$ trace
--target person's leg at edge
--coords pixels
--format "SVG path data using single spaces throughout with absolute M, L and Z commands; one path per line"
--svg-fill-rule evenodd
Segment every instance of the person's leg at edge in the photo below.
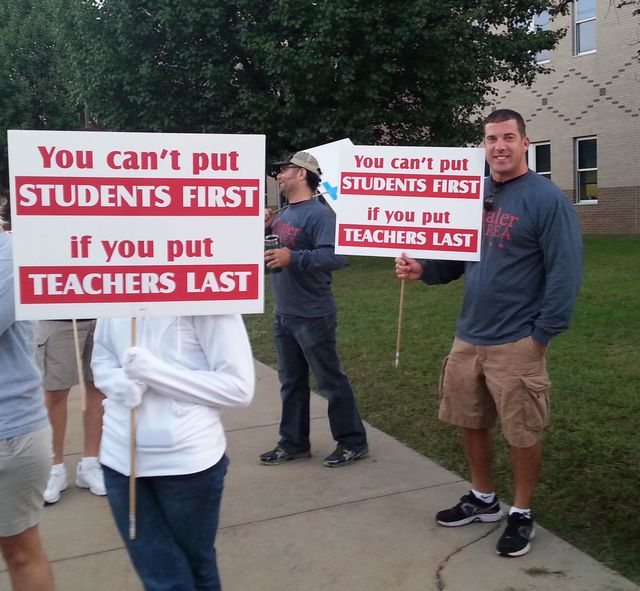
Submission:
M 361 451 L 367 449 L 366 431 L 361 419 L 351 385 L 346 375 L 342 372 L 337 352 L 336 335 L 336 317 L 309 319 L 301 326 L 296 334 L 317 383 L 319 392 L 328 399 L 328 417 L 333 438 L 341 447 L 354 451 Z
M 86 408 L 83 414 L 84 440 L 83 457 L 98 457 L 102 432 L 103 408 L 102 404 L 105 397 L 95 386 L 92 382 L 86 382 Z
M 123 540 L 132 563 L 138 575 L 143 582 L 146 591 L 177 591 L 194 588 L 193 578 L 187 558 L 177 544 L 167 523 L 159 501 L 153 489 L 152 478 L 136 478 L 136 540 L 129 540 L 129 477 L 102 465 L 107 491 L 107 498 L 118 530 Z
M 309 434 L 310 426 L 310 400 L 309 367 L 304 354 L 295 337 L 289 329 L 288 322 L 281 318 L 276 317 L 274 324 L 274 341 L 277 353 L 278 363 L 278 374 L 281 387 L 282 413 L 279 432 L 280 436 L 279 445 L 286 451 L 290 453 L 307 452 L 310 448 Z
M 41 543 L 38 526 L 34 526 L 16 535 L 5 537 L 0 537 L 0 548 L 8 569 L 13 591 L 52 591 L 54 587 L 54 580 L 50 565 Z
M 53 465 L 62 464 L 64 452 L 64 443 L 67 420 L 67 403 L 69 392 L 68 388 L 63 390 L 45 391 L 45 402 L 52 428 L 53 450 L 54 455 L 53 460 Z
M 474 429 L 461 427 L 460 429 L 466 456 L 470 467 L 472 487 L 477 490 L 484 493 L 490 493 L 495 492 L 492 473 L 493 445 L 493 440 L 492 435 L 489 429 Z
M 528 447 L 510 447 L 511 462 L 514 481 L 514 498 L 513 505 L 516 507 L 526 509 L 530 508 L 533 495 L 538 483 L 542 457 L 542 441 L 539 441 L 533 445 Z
M 102 432 L 103 411 L 104 413 L 103 404 L 105 397 L 94 385 L 90 364 L 92 354 L 96 321 L 92 320 L 87 322 L 85 327 L 87 331 L 85 340 L 83 344 L 82 356 L 82 360 L 85 389 L 85 408 L 83 414 L 84 440 L 83 457 L 88 458 L 98 458 Z

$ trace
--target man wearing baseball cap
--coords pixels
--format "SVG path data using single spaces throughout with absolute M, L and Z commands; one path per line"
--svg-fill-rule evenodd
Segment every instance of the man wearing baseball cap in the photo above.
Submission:
M 265 256 L 275 303 L 274 339 L 278 358 L 278 372 L 281 385 L 282 413 L 279 432 L 280 438 L 275 448 L 260 455 L 261 464 L 276 465 L 292 460 L 310 458 L 309 421 L 310 392 L 309 371 L 313 373 L 320 393 L 328 400 L 328 416 L 332 435 L 337 443 L 335 451 L 323 459 L 323 464 L 331 468 L 347 465 L 368 455 L 366 434 L 348 378 L 341 370 L 336 347 L 336 307 L 331 288 L 331 274 L 345 265 L 344 258 L 334 254 L 335 217 L 329 209 L 316 199 L 321 173 L 316 157 L 306 152 L 296 152 L 289 159 L 272 164 L 281 196 L 287 201 L 287 205 L 277 212 L 267 211 L 265 218 L 266 232 L 279 237 L 280 248 L 269 249 Z

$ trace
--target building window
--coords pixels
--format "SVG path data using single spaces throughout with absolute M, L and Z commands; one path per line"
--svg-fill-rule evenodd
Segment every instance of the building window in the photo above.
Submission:
M 551 179 L 551 144 L 547 142 L 531 144 L 528 151 L 529 157 L 529 168 L 530 168 L 542 176 Z
M 586 138 L 576 138 L 576 203 L 592 202 L 597 201 L 597 139 L 593 137 Z
M 535 16 L 534 17 L 532 23 L 532 30 L 547 30 L 549 27 L 550 17 L 549 12 L 545 10 L 541 13 Z M 535 63 L 544 63 L 550 61 L 551 56 L 551 52 L 548 50 L 542 50 L 544 51 L 537 52 L 535 58 Z
M 596 5 L 595 0 L 575 0 L 574 5 L 574 19 L 575 25 L 574 36 L 575 54 L 578 55 L 596 51 Z

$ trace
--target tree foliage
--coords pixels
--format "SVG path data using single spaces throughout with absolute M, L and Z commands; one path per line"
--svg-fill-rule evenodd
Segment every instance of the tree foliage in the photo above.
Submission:
M 632 16 L 640 16 L 640 0 L 620 0 L 617 5 L 618 8 L 626 7 L 627 6 L 631 6 L 635 7 L 632 12 Z M 640 48 L 636 55 L 640 61 Z
M 396 2 L 361 0 L 238 0 L 231 2 L 201 2 L 197 0 L 82 0 L 70 6 L 65 0 L 49 0 L 59 5 L 59 17 L 65 26 L 65 52 L 75 67 L 74 91 L 78 101 L 86 101 L 97 120 L 115 130 L 266 133 L 270 154 L 277 155 L 348 136 L 358 143 L 370 143 L 458 145 L 476 139 L 478 114 L 487 104 L 493 81 L 505 80 L 528 85 L 541 70 L 532 59 L 539 50 L 553 48 L 564 32 L 532 31 L 528 26 L 534 15 L 549 7 L 549 0 L 400 0 Z
M 280 156 L 294 150 L 349 136 L 357 143 L 460 145 L 477 139 L 479 114 L 491 98 L 491 84 L 499 80 L 529 85 L 541 70 L 532 57 L 540 50 L 553 48 L 564 32 L 533 30 L 528 26 L 536 12 L 565 3 L 554 0 L 323 0 L 237 0 L 226 2 L 191 0 L 14 0 L 0 4 L 0 72 L 3 82 L 0 107 L 3 128 L 72 129 L 84 126 L 81 114 L 87 105 L 93 118 L 110 129 L 125 131 L 260 133 L 267 135 L 269 156 Z M 6 174 L 6 161 L 3 157 L 0 170 Z M 6 151 L 4 133 L 0 145 Z
M 67 80 L 61 77 L 60 55 L 53 40 L 56 35 L 54 22 L 49 11 L 37 0 L 13 0 L 0 3 L 0 82 L 2 87 L 0 94 L 0 184 L 7 187 L 7 129 L 61 129 L 78 127 L 82 120 L 77 102 L 70 98 Z

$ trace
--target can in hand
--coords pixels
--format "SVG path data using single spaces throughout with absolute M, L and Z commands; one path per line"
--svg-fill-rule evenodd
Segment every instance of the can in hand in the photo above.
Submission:
M 265 251 L 279 248 L 280 246 L 279 235 L 266 235 L 265 238 Z M 277 273 L 281 272 L 281 268 L 277 268 L 271 269 L 268 268 L 265 262 L 265 273 Z

